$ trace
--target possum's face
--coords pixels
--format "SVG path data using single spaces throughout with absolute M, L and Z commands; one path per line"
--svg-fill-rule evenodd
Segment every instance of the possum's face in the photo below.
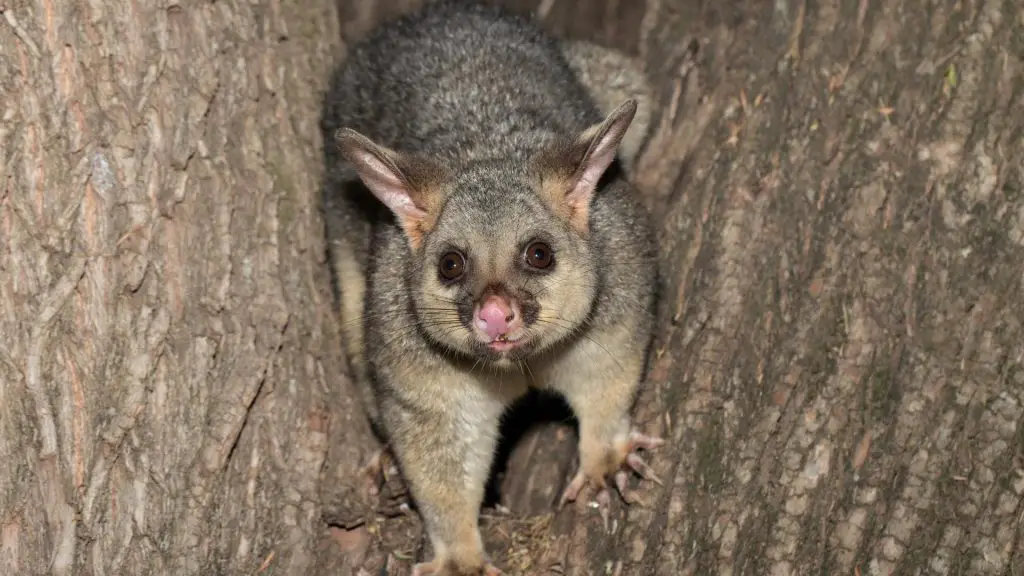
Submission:
M 416 310 L 421 326 L 430 338 L 444 347 L 485 360 L 499 361 L 522 360 L 561 341 L 583 326 L 592 308 L 600 275 L 588 236 L 573 227 L 567 219 L 556 213 L 544 198 L 539 176 L 510 169 L 483 168 L 463 173 L 454 183 L 431 231 L 424 236 L 409 276 Z
M 603 174 L 615 158 L 619 144 L 636 111 L 636 101 L 626 101 L 599 124 L 543 147 L 529 161 L 477 164 L 454 170 L 437 160 L 384 148 L 352 130 L 343 130 L 337 137 L 343 154 L 375 196 L 394 213 L 412 249 L 411 269 L 405 271 L 419 325 L 431 340 L 450 350 L 500 363 L 525 359 L 582 329 L 592 308 L 600 277 L 600 265 L 589 235 L 590 204 Z

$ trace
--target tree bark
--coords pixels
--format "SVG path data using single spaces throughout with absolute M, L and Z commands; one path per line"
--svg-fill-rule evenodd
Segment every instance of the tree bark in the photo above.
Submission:
M 1024 574 L 1024 297 L 1024 153 L 1019 145 L 1024 125 L 1024 16 L 1014 1 L 915 2 L 864 0 L 846 2 L 649 0 L 645 3 L 523 0 L 514 3 L 537 14 L 553 30 L 639 54 L 660 95 L 652 130 L 634 177 L 659 218 L 664 259 L 663 302 L 651 368 L 637 407 L 637 421 L 673 442 L 651 459 L 665 486 L 643 486 L 647 506 L 617 507 L 610 535 L 586 502 L 560 512 L 553 505 L 575 463 L 575 436 L 560 423 L 528 430 L 512 452 L 499 492 L 512 517 L 485 512 L 488 546 L 506 569 L 516 574 Z M 415 549 L 412 541 L 384 542 L 384 549 Z
M 323 260 L 322 222 L 318 212 L 320 163 L 319 98 L 341 43 L 335 4 L 309 1 L 296 11 L 278 2 L 154 3 L 120 2 L 0 2 L 0 239 L 0 574 L 204 574 L 302 573 L 316 568 L 323 527 L 319 492 L 330 427 L 344 437 L 350 413 Z
M 634 178 L 659 221 L 663 252 L 660 319 L 649 373 L 636 407 L 638 425 L 671 441 L 648 458 L 665 485 L 639 485 L 645 504 L 614 504 L 609 531 L 584 501 L 558 511 L 554 503 L 575 465 L 575 435 L 557 406 L 543 417 L 556 423 L 527 427 L 547 405 L 536 399 L 510 421 L 508 462 L 496 471 L 497 498 L 511 513 L 484 509 L 485 540 L 497 563 L 512 574 L 1024 574 L 1024 297 L 1024 15 L 1013 0 L 940 1 L 854 0 L 839 2 L 712 0 L 508 0 L 560 34 L 597 41 L 640 57 L 660 96 Z M 312 2 L 295 11 L 275 2 L 150 6 L 120 2 L 0 6 L 0 159 L 0 574 L 402 574 L 427 553 L 416 516 L 375 513 L 361 498 L 355 471 L 375 447 L 345 377 L 323 257 L 320 181 L 319 99 L 334 57 L 378 22 L 419 4 L 417 0 Z

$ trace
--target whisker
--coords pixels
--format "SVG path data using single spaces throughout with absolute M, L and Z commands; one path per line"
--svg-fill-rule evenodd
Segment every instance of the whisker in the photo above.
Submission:
M 582 323 L 576 326 L 572 326 L 568 321 L 560 317 L 555 317 L 560 320 L 565 324 L 559 324 L 549 319 L 537 319 L 537 323 L 548 323 L 560 327 L 564 329 L 568 329 L 571 335 L 582 337 L 593 343 L 604 351 L 616 364 L 619 368 L 623 368 L 616 355 L 613 354 L 602 344 L 583 331 L 586 325 Z

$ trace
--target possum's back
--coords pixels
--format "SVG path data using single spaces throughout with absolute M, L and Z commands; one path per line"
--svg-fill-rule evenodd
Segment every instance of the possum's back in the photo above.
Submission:
M 483 4 L 441 0 L 420 11 L 384 25 L 353 49 L 334 79 L 331 130 L 348 126 L 387 146 L 403 150 L 426 152 L 453 162 L 489 158 L 517 159 L 549 141 L 557 134 L 570 134 L 602 120 L 598 110 L 553 41 L 530 21 Z

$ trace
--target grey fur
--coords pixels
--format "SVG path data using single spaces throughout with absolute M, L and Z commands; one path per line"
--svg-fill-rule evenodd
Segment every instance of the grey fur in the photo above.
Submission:
M 630 128 L 620 147 L 620 159 L 627 170 L 632 170 L 649 133 L 652 118 L 655 92 L 644 72 L 642 62 L 618 51 L 588 41 L 578 40 L 561 41 L 562 50 L 568 62 L 604 114 L 608 114 L 623 101 L 631 98 L 640 103 Z
M 322 117 L 326 171 L 324 197 L 330 258 L 339 299 L 355 293 L 361 314 L 345 313 L 347 357 L 373 427 L 392 445 L 424 516 L 438 557 L 438 573 L 475 573 L 483 560 L 459 510 L 479 507 L 478 469 L 491 461 L 500 411 L 529 386 L 547 386 L 565 394 L 581 419 L 583 434 L 608 451 L 628 425 L 627 407 L 639 382 L 651 335 L 658 261 L 648 216 L 616 163 L 607 170 L 590 204 L 587 230 L 581 233 L 553 212 L 538 191 L 537 158 L 546 151 L 568 149 L 612 111 L 613 96 L 595 92 L 596 79 L 613 77 L 583 60 L 601 48 L 579 49 L 549 37 L 530 21 L 478 3 L 441 0 L 381 27 L 354 47 L 332 78 Z M 393 214 L 367 190 L 334 141 L 344 127 L 396 152 L 432 159 L 449 173 L 439 216 L 419 247 L 413 247 Z M 436 311 L 441 293 L 458 303 L 471 302 L 493 281 L 498 280 L 530 297 L 585 307 L 585 314 L 568 326 L 539 327 L 536 347 L 500 366 L 460 343 L 456 309 Z M 552 241 L 561 276 L 537 276 L 508 265 L 529 237 Z M 440 254 L 454 246 L 469 253 L 467 280 L 458 290 L 438 287 L 431 278 Z M 621 146 L 632 161 L 651 115 L 645 109 Z M 615 347 L 591 361 L 589 341 Z M 641 106 L 650 104 L 647 84 L 625 92 L 642 95 Z M 597 376 L 593 382 L 576 375 L 582 362 Z M 545 278 L 576 278 L 575 284 L 545 285 Z M 607 51 L 602 60 L 618 65 L 628 61 Z M 437 483 L 448 481 L 454 485 L 451 494 Z M 587 408 L 589 394 L 602 410 Z M 628 78 L 643 78 L 635 69 Z

